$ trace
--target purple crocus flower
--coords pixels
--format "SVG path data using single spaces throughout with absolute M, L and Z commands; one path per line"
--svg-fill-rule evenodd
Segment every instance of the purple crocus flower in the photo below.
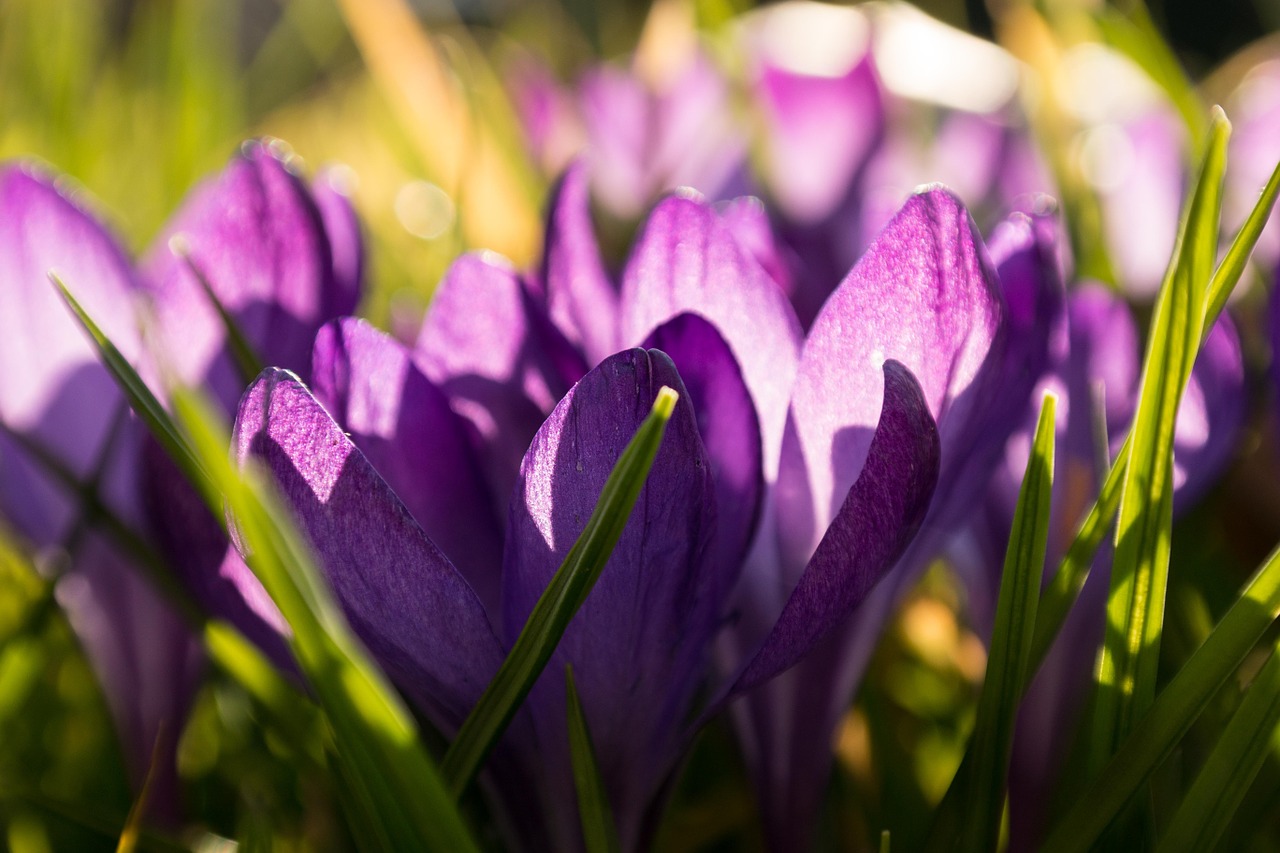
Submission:
M 0 170 L 0 205 L 11 224 L 0 237 L 0 278 L 9 297 L 0 360 L 15 378 L 0 393 L 2 473 L 0 498 L 6 518 L 36 547 L 66 549 L 70 563 L 57 591 L 100 679 L 120 732 L 126 766 L 138 785 L 154 752 L 160 757 L 153 813 L 176 816 L 172 753 L 197 682 L 200 656 L 186 625 L 138 574 L 138 557 L 79 493 L 90 492 L 148 548 L 163 552 L 170 545 L 174 568 L 227 548 L 216 524 L 128 410 L 128 406 L 47 279 L 55 269 L 112 340 L 146 374 L 170 369 L 189 384 L 205 384 L 229 408 L 244 389 L 230 365 L 224 325 L 185 262 L 170 252 L 170 237 L 181 232 L 193 262 L 256 348 L 277 362 L 302 367 L 313 332 L 331 315 L 352 311 L 359 289 L 361 246 L 354 215 L 346 201 L 323 181 L 310 190 L 293 172 L 281 143 L 250 143 L 220 176 L 199 188 L 136 272 L 117 242 L 65 184 L 31 166 L 11 165 Z M 137 321 L 144 299 L 153 312 L 154 351 L 145 350 Z M 62 468 L 67 482 L 50 472 Z
M 495 759 L 504 767 L 491 781 L 546 778 L 537 795 L 499 796 L 500 808 L 528 843 L 579 844 L 564 728 L 562 665 L 571 661 L 624 843 L 633 848 L 652 830 L 652 809 L 701 719 L 745 692 L 753 725 L 744 728 L 773 827 L 810 814 L 782 793 L 789 783 L 813 791 L 828 767 L 831 712 L 802 724 L 790 709 L 813 710 L 786 671 L 816 648 L 824 684 L 845 665 L 843 637 L 876 632 L 884 616 L 865 605 L 855 626 L 847 618 L 896 564 L 928 511 L 928 541 L 950 521 L 1012 427 L 993 423 L 994 395 L 1003 376 L 1004 310 L 994 270 L 962 205 L 937 187 L 913 197 L 842 285 L 805 339 L 783 291 L 761 263 L 768 242 L 745 246 L 730 229 L 743 209 L 719 212 L 693 193 L 668 197 L 650 212 L 618 282 L 605 273 L 588 217 L 586 173 L 579 167 L 566 175 L 553 196 L 544 259 L 536 278 L 523 278 L 492 256 L 464 256 L 443 280 L 413 353 L 350 320 L 321 332 L 315 351 L 313 392 L 285 373 L 269 372 L 245 396 L 237 422 L 237 449 L 264 457 L 296 509 L 355 628 L 406 693 L 446 732 L 458 726 L 584 522 L 610 466 L 664 382 L 683 395 L 669 435 L 621 543 Z M 823 749 L 798 752 L 793 774 L 777 766 L 780 744 L 807 739 Z M 720 677 L 709 666 L 713 640 L 722 646 Z M 471 486 L 447 492 L 432 488 L 436 479 Z M 936 477 L 945 500 L 928 509 Z M 420 440 L 429 422 L 441 445 Z M 836 688 L 841 708 L 853 687 Z M 492 555 L 503 539 L 501 570 Z
M 140 786 L 154 754 L 159 757 L 152 814 L 166 820 L 177 815 L 172 756 L 200 668 L 200 658 L 187 630 L 158 594 L 139 575 L 135 556 L 108 532 L 92 502 L 141 536 L 149 535 L 149 521 L 142 506 L 137 464 L 144 434 L 132 418 L 127 405 L 51 285 L 47 274 L 56 269 L 130 360 L 142 355 L 134 315 L 137 280 L 125 254 L 70 184 L 29 163 L 0 166 L 0 206 L 6 225 L 0 232 L 0 278 L 5 300 L 0 315 L 0 364 L 8 377 L 0 393 L 0 508 L 11 527 L 56 565 L 66 564 L 55 589 L 99 679 L 118 730 L 125 767 L 135 788 Z M 51 459 L 67 479 L 55 475 L 41 459 Z
M 1100 285 L 1087 283 L 1074 289 L 1068 301 L 1065 335 L 1038 387 L 1058 395 L 1058 433 L 1052 522 L 1045 570 L 1055 568 L 1100 486 L 1100 470 L 1120 448 L 1136 408 L 1140 366 L 1138 333 L 1126 302 Z M 1011 763 L 1010 806 L 1013 850 L 1034 850 L 1045 827 L 1044 816 L 1080 714 L 1103 630 L 1109 574 L 1109 553 L 1099 555 L 1079 599 L 1022 704 Z M 1194 368 L 1178 417 L 1175 438 L 1175 513 L 1184 512 L 1212 484 L 1228 462 L 1244 417 L 1244 378 L 1240 345 L 1232 322 L 1224 315 L 1209 335 Z M 1003 556 L 1034 426 L 1030 415 L 1024 426 L 1009 440 L 1001 467 L 993 478 L 987 505 L 957 562 L 966 574 L 981 576 L 972 595 L 977 622 L 989 629 Z M 1106 422 L 1107 446 L 1099 447 L 1099 421 Z

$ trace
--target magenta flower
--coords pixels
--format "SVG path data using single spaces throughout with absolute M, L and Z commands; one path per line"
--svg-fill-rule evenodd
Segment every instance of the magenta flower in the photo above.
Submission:
M 321 181 L 311 190 L 291 171 L 278 144 L 249 143 L 222 175 L 199 188 L 137 272 L 117 242 L 63 182 L 27 164 L 0 168 L 0 205 L 11 223 L 0 236 L 0 279 L 6 295 L 0 361 L 12 377 L 0 391 L 1 508 L 9 522 L 36 548 L 65 550 L 69 564 L 57 590 L 100 681 L 120 733 L 124 761 L 136 786 L 158 750 L 160 772 L 172 776 L 172 753 L 198 679 L 201 656 L 186 626 L 139 574 L 138 556 L 120 541 L 87 494 L 148 547 L 162 552 L 170 544 L 175 565 L 195 553 L 226 550 L 216 524 L 159 453 L 47 279 L 54 269 L 124 354 L 146 372 L 161 363 L 191 384 L 206 382 L 228 408 L 244 389 L 229 365 L 224 325 L 186 267 L 169 249 L 168 236 L 182 232 L 193 259 L 258 351 L 276 362 L 302 367 L 297 341 L 308 340 L 327 317 L 352 310 L 359 288 L 360 240 L 348 203 Z M 162 356 L 144 349 L 139 321 L 144 296 L 155 314 L 149 326 L 166 351 Z M 177 787 L 166 777 L 153 786 L 157 813 L 173 818 Z

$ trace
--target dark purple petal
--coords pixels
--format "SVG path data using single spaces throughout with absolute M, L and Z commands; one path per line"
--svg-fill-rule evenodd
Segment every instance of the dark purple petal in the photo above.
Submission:
M 142 485 L 144 500 L 157 542 L 170 568 L 205 611 L 234 625 L 282 670 L 293 670 L 293 659 L 284 639 L 288 629 L 277 608 L 256 577 L 227 539 L 222 525 L 158 442 L 148 439 L 142 454 Z
M 755 532 L 763 491 L 762 466 L 759 421 L 737 363 L 719 331 L 710 323 L 696 314 L 681 314 L 654 330 L 642 346 L 663 351 L 672 359 L 685 385 L 710 462 L 718 512 L 717 549 L 724 566 L 734 568 L 726 580 L 731 584 Z
M 880 418 L 861 471 L 805 569 L 768 638 L 737 681 L 736 691 L 744 691 L 795 664 L 803 655 L 845 621 L 895 563 L 915 535 L 929 507 L 938 476 L 940 447 L 937 430 L 917 382 L 903 366 L 890 360 L 884 364 L 884 397 Z
M 773 481 L 801 335 L 799 325 L 785 295 L 707 204 L 694 198 L 675 196 L 663 200 L 651 213 L 623 274 L 621 341 L 640 342 L 656 327 L 682 312 L 698 313 L 710 320 L 723 335 L 740 367 L 760 418 L 766 481 Z
M 795 382 L 778 479 L 778 524 L 783 570 L 796 578 L 863 467 L 884 393 L 882 366 L 888 358 L 900 361 L 917 379 L 938 428 L 943 453 L 939 498 L 949 497 L 960 470 L 986 425 L 982 421 L 1000 361 L 1002 307 L 990 262 L 963 205 L 945 189 L 933 188 L 913 196 L 845 279 L 816 320 L 805 345 Z M 935 504 L 933 514 L 954 508 Z
M 1070 349 L 1065 366 L 1059 368 L 1067 389 L 1069 418 L 1065 445 L 1059 451 L 1093 463 L 1097 456 L 1093 411 L 1095 395 L 1101 393 L 1112 453 L 1117 450 L 1134 413 L 1141 361 L 1136 327 L 1127 304 L 1113 292 L 1098 284 L 1087 284 L 1073 290 L 1068 303 Z
M 285 370 L 267 369 L 245 394 L 236 419 L 233 447 L 239 459 L 256 456 L 268 467 L 314 548 L 329 583 L 353 629 L 395 681 L 446 731 L 457 726 L 474 704 L 503 657 L 480 600 L 343 431 L 297 379 Z
M 324 226 L 330 247 L 334 286 L 320 296 L 323 302 L 321 313 L 323 317 L 336 317 L 354 314 L 363 292 L 365 261 L 365 245 L 361 226 L 350 198 L 352 174 L 348 168 L 339 166 L 329 168 L 320 173 L 312 183 L 311 191 Z
M 588 363 L 595 364 L 616 350 L 618 301 L 617 289 L 606 273 L 590 216 L 588 176 L 585 166 L 577 162 L 567 169 L 551 194 L 541 280 L 546 291 L 548 315 L 569 341 L 582 350 Z
M 680 754 L 691 701 L 705 674 L 711 637 L 719 623 L 723 583 L 714 557 L 716 517 L 711 467 L 686 390 L 670 360 L 659 351 L 634 349 L 615 354 L 583 378 L 556 408 L 530 446 L 512 502 L 504 574 L 504 631 L 512 639 L 586 524 L 615 461 L 649 411 L 661 386 L 671 386 L 681 394 L 652 468 L 629 521 L 595 588 L 569 627 L 529 703 L 541 743 L 528 745 L 529 755 L 564 798 L 548 794 L 549 823 L 572 827 L 576 820 L 564 730 L 563 673 L 565 663 L 572 663 L 587 720 L 623 838 L 636 839 L 644 812 Z
M 1033 395 L 1033 391 L 1054 362 L 1063 358 L 1068 344 L 1065 304 L 1066 296 L 1058 264 L 1057 224 L 1053 216 L 1015 213 L 998 225 L 987 244 L 998 274 L 1006 311 L 1006 344 L 998 393 L 986 419 L 992 442 L 999 448 L 1013 431 L 1038 417 L 1042 395 Z M 1015 480 L 1015 491 L 1022 478 L 1020 467 Z
M 48 277 L 53 270 L 127 357 L 135 360 L 139 352 L 132 271 L 119 245 L 84 206 L 72 187 L 28 165 L 9 165 L 0 170 L 0 328 L 0 366 L 6 379 L 0 384 L 0 419 L 6 428 L 39 445 L 78 478 L 87 481 L 108 455 L 126 451 L 115 438 L 128 414 L 123 398 Z M 3 468 L 0 502 L 7 520 L 39 546 L 63 540 L 74 517 L 70 498 L 13 440 L 0 433 L 0 456 Z M 136 513 L 131 472 L 121 468 L 126 483 L 108 483 L 114 510 L 133 519 Z
M 182 619 L 108 540 L 94 532 L 75 545 L 72 555 L 74 569 L 59 578 L 55 594 L 96 673 L 119 734 L 126 769 L 135 790 L 140 790 L 155 757 L 155 776 L 151 780 L 150 817 L 174 824 L 179 819 L 180 801 L 176 768 L 176 750 L 202 673 L 204 659 L 200 646 Z
M 415 356 L 424 373 L 448 396 L 455 411 L 472 424 L 479 441 L 478 447 L 495 500 L 496 511 L 504 514 L 525 450 L 548 412 L 585 370 L 580 356 L 555 328 L 504 259 L 494 254 L 469 254 L 456 260 L 438 287 L 415 346 Z
M 416 368 L 407 349 L 363 321 L 350 318 L 325 324 L 317 336 L 313 358 L 313 392 L 400 499 L 431 540 L 436 543 L 467 580 L 490 612 L 497 614 L 503 536 L 480 467 L 462 423 L 450 407 L 447 397 Z
M 169 242 L 178 235 L 186 242 L 191 258 L 265 362 L 305 373 L 316 329 L 330 316 L 335 287 L 332 252 L 322 217 L 305 184 L 294 174 L 282 144 L 252 142 L 216 177 L 196 188 L 143 260 L 143 277 L 153 296 L 162 360 L 189 384 L 209 383 L 217 400 L 230 411 L 245 387 L 227 349 L 225 326 L 185 262 L 175 254 Z

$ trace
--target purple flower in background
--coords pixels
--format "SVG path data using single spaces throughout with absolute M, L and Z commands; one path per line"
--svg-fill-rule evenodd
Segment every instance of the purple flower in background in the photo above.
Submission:
M 29 165 L 9 165 L 0 172 L 0 203 L 10 224 L 0 236 L 0 278 L 6 297 L 0 361 L 12 377 L 0 393 L 1 506 L 6 517 L 36 548 L 65 550 L 68 566 L 57 591 L 97 673 L 120 732 L 125 762 L 135 785 L 140 784 L 154 750 L 160 757 L 153 812 L 172 818 L 177 813 L 172 754 L 198 679 L 200 655 L 187 627 L 139 574 L 139 559 L 83 497 L 90 492 L 147 547 L 169 552 L 174 567 L 216 552 L 218 565 L 227 546 L 215 522 L 141 427 L 47 278 L 54 269 L 123 353 L 146 374 L 172 369 L 184 382 L 207 385 L 228 409 L 244 389 L 231 367 L 223 323 L 186 265 L 170 251 L 169 238 L 181 232 L 194 263 L 258 350 L 276 362 L 302 367 L 314 332 L 328 317 L 353 310 L 359 288 L 361 245 L 354 215 L 344 198 L 321 180 L 311 190 L 293 173 L 281 143 L 249 143 L 222 174 L 197 190 L 137 272 L 113 237 L 65 186 Z M 138 320 L 144 300 L 153 312 L 145 349 Z
M 1100 285 L 1086 283 L 1071 292 L 1062 336 L 1057 336 L 1053 358 L 1036 391 L 1051 390 L 1058 396 L 1058 433 L 1052 516 L 1046 572 L 1057 566 L 1075 530 L 1098 493 L 1100 474 L 1120 449 L 1136 408 L 1141 362 L 1137 330 L 1126 302 Z M 1034 850 L 1045 828 L 1045 815 L 1077 724 L 1103 630 L 1109 575 L 1109 552 L 1099 556 L 1077 604 L 1022 703 L 1011 765 L 1010 804 L 1013 849 Z M 1228 463 L 1244 418 L 1244 377 L 1240 345 L 1232 322 L 1224 315 L 1209 335 L 1198 358 L 1179 412 L 1175 436 L 1175 513 L 1183 512 L 1205 492 Z M 1009 440 L 1001 466 L 993 477 L 986 507 L 955 559 L 963 572 L 976 579 L 972 600 L 978 625 L 989 631 L 1021 475 L 1028 457 L 1035 414 L 1029 414 L 1022 428 Z M 1099 447 L 1101 423 L 1107 428 L 1106 446 Z
M 588 69 L 571 89 L 562 89 L 539 63 L 526 57 L 511 76 L 513 93 L 533 153 L 551 175 L 563 170 L 574 156 L 585 158 L 598 199 L 613 216 L 624 219 L 638 218 L 661 193 L 687 185 L 718 198 L 730 193 L 746 163 L 746 130 L 734 114 L 729 81 L 699 49 L 667 57 L 661 68 L 638 69 L 602 64 Z
M 748 15 L 743 24 L 743 40 L 755 72 L 747 81 L 752 100 L 760 104 L 759 148 L 766 167 L 759 178 L 776 226 L 798 267 L 792 299 L 802 323 L 807 327 L 834 288 L 917 186 L 938 181 L 953 188 L 983 225 L 995 222 L 1028 194 L 1052 189 L 1045 167 L 1039 162 L 1015 99 L 1018 71 L 1016 61 L 1001 49 L 945 25 L 903 4 L 862 9 L 793 1 Z

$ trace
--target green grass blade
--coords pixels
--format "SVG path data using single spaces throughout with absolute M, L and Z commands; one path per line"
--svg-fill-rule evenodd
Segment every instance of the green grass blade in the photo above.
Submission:
M 133 367 L 84 309 L 57 275 L 51 273 L 50 278 L 75 318 L 87 333 L 101 360 L 122 390 L 131 406 L 191 482 L 206 480 L 208 476 L 201 466 L 182 432 L 178 429 L 165 409 Z
M 1190 853 L 1214 848 L 1269 753 L 1268 745 L 1280 721 L 1280 644 L 1276 645 L 1267 661 L 1254 680 L 1176 813 L 1157 849 L 1157 853 Z
M 230 353 L 242 380 L 247 387 L 261 372 L 267 366 L 244 334 L 239 324 L 227 309 L 215 292 L 211 284 L 191 256 L 189 246 L 183 235 L 177 235 L 170 240 L 169 248 L 188 269 L 198 283 L 205 296 L 217 313 L 227 337 Z
M 590 853 L 617 853 L 621 849 L 602 779 L 599 773 L 593 745 L 576 689 L 571 666 L 566 666 L 566 703 L 571 759 L 586 850 Z
M 1228 298 L 1242 275 L 1248 260 L 1270 217 L 1280 191 L 1280 163 L 1278 163 L 1263 189 L 1257 202 L 1231 244 L 1208 285 L 1205 335 L 1225 308 Z
M 1131 448 L 1131 440 L 1127 437 L 1097 496 L 1043 594 L 1038 609 L 1031 659 L 1024 688 L 1044 661 L 1088 577 L 1095 555 L 1117 512 Z M 1206 317 L 1201 339 L 1202 343 L 1223 310 L 1230 295 L 1242 276 L 1246 263 L 1266 224 L 1280 192 L 1280 168 L 1278 164 L 1263 190 L 1257 203 L 1233 241 L 1209 283 L 1206 296 Z M 958 785 L 952 784 L 938 808 L 930 835 L 931 849 L 950 844 L 960 823 Z M 973 761 L 973 750 L 968 749 L 955 778 L 963 778 Z
M 251 554 L 248 562 L 290 626 L 292 648 L 334 731 L 334 748 L 352 797 L 366 812 L 360 825 L 374 828 L 378 837 L 363 839 L 364 845 L 390 850 L 472 851 L 475 845 L 433 762 L 422 747 L 414 720 L 349 628 L 332 600 L 307 546 L 264 476 L 251 465 L 243 475 L 229 459 L 230 438 L 213 408 L 191 391 L 175 389 L 172 401 L 176 417 L 171 417 L 129 363 L 57 278 L 58 290 L 92 340 L 105 365 L 141 417 L 200 491 L 216 516 L 228 509 L 234 514 L 241 539 Z M 266 669 L 231 632 L 216 632 L 207 638 L 211 650 L 221 653 L 236 673 L 249 676 L 249 687 L 263 687 L 267 698 L 279 700 L 279 686 L 267 686 Z
M 653 463 L 678 396 L 674 390 L 664 387 L 659 393 L 650 412 L 615 464 L 592 514 L 583 531 L 539 599 L 505 660 L 462 726 L 443 759 L 441 768 L 453 794 L 458 797 L 469 785 L 488 754 L 544 668 L 569 623 L 593 587 L 623 531 Z
M 1173 260 L 1155 306 L 1136 415 L 1130 432 L 1128 465 L 1121 494 L 1105 634 L 1097 674 L 1098 688 L 1090 747 L 1093 767 L 1100 766 L 1115 750 L 1154 699 L 1172 530 L 1173 442 L 1178 407 L 1195 359 L 1204 327 L 1206 294 L 1216 252 L 1223 176 L 1230 125 L 1219 109 L 1212 118 L 1210 140 L 1201 171 L 1184 216 Z
M 1167 757 L 1222 686 L 1280 614 L 1280 549 L 1276 550 L 1255 574 L 1237 600 L 1206 639 L 1163 690 L 1131 734 L 1086 791 L 1056 825 L 1043 849 L 1046 853 L 1064 853 L 1087 850 L 1161 762 Z
M 1131 443 L 1128 438 L 1106 478 L 1098 498 L 1079 529 L 1051 582 L 1042 595 L 1037 621 L 1032 674 L 1048 652 L 1086 580 L 1094 556 L 1118 508 L 1121 489 L 1127 469 Z M 1232 242 L 1207 287 L 1205 320 L 1201 338 L 1202 344 L 1216 322 L 1243 273 L 1247 262 L 1271 214 L 1280 193 L 1280 164 L 1278 164 L 1261 193 L 1260 198 Z
M 313 707 L 232 625 L 208 620 L 184 587 L 179 586 L 149 546 L 100 502 L 95 494 L 91 495 L 93 510 L 113 539 L 133 557 L 151 580 L 195 630 L 203 633 L 205 646 L 215 664 L 242 684 L 270 713 L 283 737 L 298 746 L 301 752 L 314 755 L 314 745 L 301 742 L 296 735 L 314 728 L 298 722 L 312 718 Z M 95 346 L 104 365 L 132 407 L 185 475 L 198 487 L 208 479 L 207 472 L 191 446 L 187 436 L 126 359 L 56 276 L 50 275 L 54 285 Z M 49 455 L 37 452 L 33 456 L 48 472 L 70 488 L 76 485 L 74 477 Z M 221 518 L 221 505 L 214 513 Z
M 252 464 L 241 473 L 229 457 L 230 439 L 210 407 L 190 391 L 177 390 L 173 399 L 178 423 L 190 437 L 190 444 L 211 477 L 206 483 L 206 498 L 214 507 L 225 501 L 254 571 L 292 629 L 290 644 L 334 731 L 336 755 L 351 794 L 366 810 L 379 837 L 361 842 L 393 850 L 416 849 L 466 852 L 477 849 L 438 771 L 421 744 L 416 724 L 403 702 L 347 626 L 320 575 L 306 545 L 263 474 Z
M 1008 765 L 1018 708 L 1030 653 L 1047 545 L 1054 464 L 1056 396 L 1047 394 L 1044 398 L 1016 509 L 1001 581 L 986 673 L 980 697 L 972 742 L 974 757 L 967 782 L 964 812 L 967 816 L 959 848 L 983 853 L 997 848 L 1006 790 Z

